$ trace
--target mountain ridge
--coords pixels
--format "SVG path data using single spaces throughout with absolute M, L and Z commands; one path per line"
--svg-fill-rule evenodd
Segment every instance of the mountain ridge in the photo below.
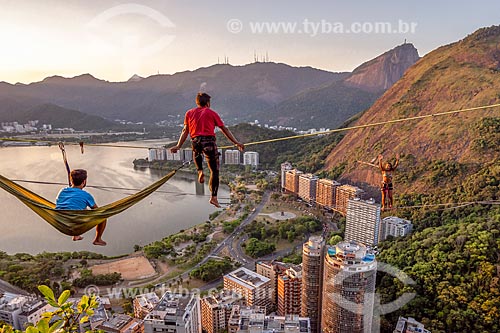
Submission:
M 360 65 L 344 78 L 320 87 L 311 88 L 297 94 L 269 109 L 261 112 L 260 116 L 267 122 L 278 125 L 287 126 L 295 125 L 300 128 L 321 127 L 335 128 L 343 124 L 346 120 L 370 107 L 383 92 L 397 81 L 411 65 L 419 59 L 418 50 L 411 44 L 402 44 Z M 391 59 L 397 57 L 400 61 L 394 64 Z
M 386 158 L 391 158 L 398 152 L 403 153 L 401 173 L 405 171 L 405 162 L 409 167 L 421 169 L 414 179 L 407 180 L 399 186 L 399 191 L 404 193 L 428 188 L 432 171 L 425 169 L 425 165 L 438 160 L 461 164 L 466 168 L 472 168 L 476 164 L 486 163 L 495 158 L 496 150 L 491 147 L 481 150 L 480 141 L 497 140 L 496 138 L 483 139 L 488 130 L 476 131 L 488 122 L 488 118 L 498 119 L 498 109 L 422 120 L 396 125 L 388 125 L 348 132 L 327 158 L 325 171 L 340 163 L 347 164 L 342 178 L 350 181 L 363 183 L 376 187 L 380 178 L 377 169 L 359 166 L 358 160 L 368 161 L 382 153 L 387 154 Z M 413 66 L 359 118 L 357 125 L 460 109 L 473 106 L 494 104 L 500 102 L 500 96 L 495 87 L 500 86 L 500 77 L 498 73 L 498 62 L 494 57 L 500 38 L 500 27 L 496 26 L 479 30 L 459 41 L 439 48 L 431 52 L 421 59 Z M 460 179 L 449 179 L 456 182 Z

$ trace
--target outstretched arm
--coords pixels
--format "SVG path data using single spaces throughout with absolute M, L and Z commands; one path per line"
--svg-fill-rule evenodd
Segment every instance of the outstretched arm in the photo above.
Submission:
M 244 145 L 237 140 L 226 126 L 225 126 L 220 127 L 220 128 L 224 135 L 233 143 L 237 146 L 240 151 L 243 151 L 244 149 Z
M 396 161 L 393 167 L 393 171 L 394 170 L 398 167 L 399 163 L 400 155 L 398 154 L 400 153 L 396 154 Z
M 379 167 L 381 171 L 385 171 L 385 170 L 382 164 L 383 155 L 380 154 L 378 157 L 379 163 Z
M 176 153 L 182 146 L 187 138 L 187 137 L 189 133 L 189 128 L 187 124 L 185 124 L 181 133 L 181 135 L 176 146 L 170 148 L 170 150 L 172 153 Z

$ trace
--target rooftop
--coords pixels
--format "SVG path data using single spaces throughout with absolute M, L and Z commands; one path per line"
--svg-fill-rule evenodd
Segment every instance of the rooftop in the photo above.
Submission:
M 250 289 L 256 288 L 270 281 L 270 279 L 248 269 L 244 267 L 241 267 L 236 270 L 224 276 L 226 278 L 243 285 Z
M 100 329 L 105 328 L 109 328 L 119 330 L 123 329 L 126 326 L 132 321 L 134 321 L 134 318 L 124 314 L 114 314 L 113 317 L 106 321 L 102 323 L 99 327 Z
M 158 304 L 154 307 L 153 311 L 148 314 L 146 319 L 163 319 L 168 316 L 182 316 L 186 310 L 188 304 L 193 296 L 194 295 L 188 294 L 185 295 L 181 294 L 174 294 L 170 292 L 166 292 L 162 297 Z

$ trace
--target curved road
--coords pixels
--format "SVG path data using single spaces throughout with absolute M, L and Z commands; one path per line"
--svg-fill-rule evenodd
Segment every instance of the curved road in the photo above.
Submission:
M 160 286 L 176 280 L 180 277 L 184 279 L 188 278 L 190 272 L 195 269 L 199 267 L 208 261 L 211 257 L 216 256 L 221 252 L 223 248 L 227 246 L 232 257 L 239 262 L 243 261 L 236 256 L 234 256 L 234 250 L 232 250 L 232 246 L 233 242 L 236 238 L 243 230 L 245 226 L 255 219 L 267 203 L 270 197 L 270 191 L 265 191 L 262 197 L 261 201 L 255 208 L 241 223 L 234 231 L 230 234 L 214 249 L 201 261 L 192 268 L 177 276 L 162 283 L 154 286 Z M 245 257 L 242 264 L 249 264 L 246 262 L 254 259 L 243 254 Z M 254 262 L 252 265 L 254 266 Z

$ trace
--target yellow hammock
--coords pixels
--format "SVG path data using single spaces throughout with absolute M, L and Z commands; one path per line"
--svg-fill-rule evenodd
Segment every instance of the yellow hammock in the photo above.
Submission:
M 142 200 L 155 191 L 170 179 L 178 170 L 174 170 L 154 183 L 140 191 L 117 201 L 92 210 L 55 210 L 55 204 L 10 180 L 0 174 L 0 187 L 16 197 L 27 206 L 51 225 L 62 233 L 72 236 L 80 235 L 91 229 L 113 215 L 120 213 Z

